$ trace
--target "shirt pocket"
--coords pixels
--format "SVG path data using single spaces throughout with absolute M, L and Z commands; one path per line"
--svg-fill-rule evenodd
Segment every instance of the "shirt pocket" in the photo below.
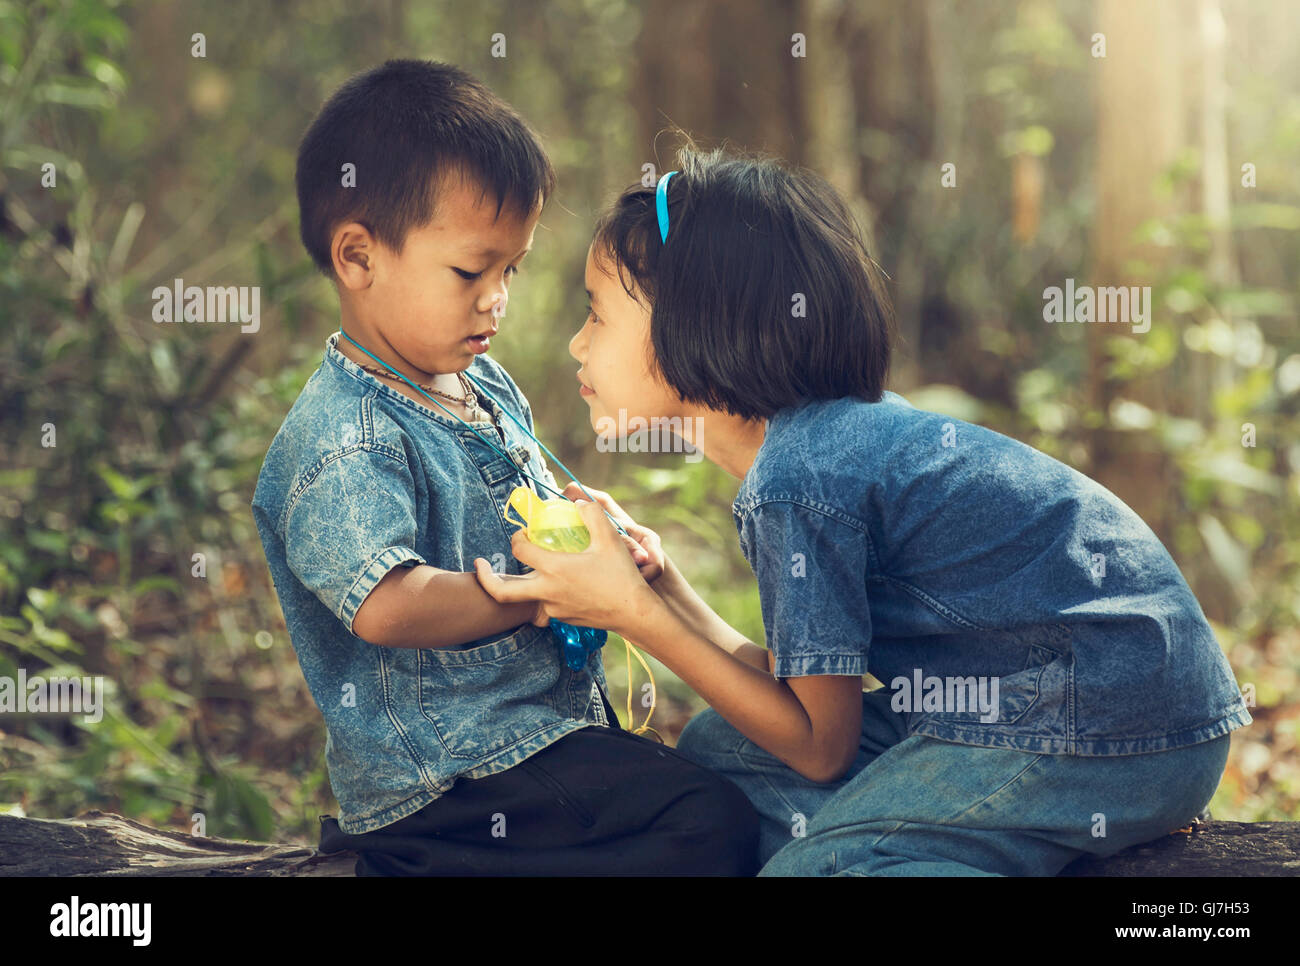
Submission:
M 492 448 L 472 433 L 467 432 L 462 435 L 462 442 L 468 451 L 474 464 L 479 470 L 485 482 L 489 487 L 493 487 L 517 473 L 518 469 L 513 462 L 500 454 L 510 452 L 510 444 L 503 441 L 496 433 L 484 430 L 484 434 L 492 441 Z
M 934 715 L 932 719 L 940 722 L 985 725 L 1014 725 L 1030 711 L 1040 699 L 1044 676 L 1052 663 L 1066 656 L 1061 642 L 1069 637 L 1068 631 L 1053 627 L 1024 633 L 1024 640 L 1028 642 L 1024 669 L 1013 674 L 1000 676 L 970 676 L 975 681 L 976 693 L 987 699 L 997 717 L 992 717 L 978 706 L 959 711 L 947 711 Z M 963 677 L 957 677 L 958 682 L 970 679 Z
M 483 760 L 568 718 L 572 709 L 571 674 L 561 661 L 559 649 L 549 630 L 529 624 L 498 640 L 467 649 L 426 648 L 419 651 L 419 699 L 421 715 L 431 723 L 447 754 L 459 760 Z

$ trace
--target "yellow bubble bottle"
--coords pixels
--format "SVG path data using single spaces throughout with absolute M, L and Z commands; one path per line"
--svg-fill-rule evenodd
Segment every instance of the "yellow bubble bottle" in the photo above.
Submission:
M 505 514 L 507 521 L 521 526 L 531 543 L 548 550 L 572 553 L 582 552 L 590 546 L 591 537 L 576 504 L 564 498 L 542 499 L 531 488 L 520 486 L 514 489 L 508 499 Z M 600 650 L 608 638 L 604 629 L 574 626 L 552 619 L 549 625 L 559 642 L 566 665 L 576 672 L 584 667 L 592 651 Z M 651 702 L 645 722 L 631 730 L 633 734 L 653 734 L 662 744 L 663 738 L 648 724 L 656 704 L 654 680 L 649 665 L 629 641 L 624 640 L 627 657 L 628 689 L 627 721 L 632 722 L 632 655 L 640 662 L 649 677 Z M 519 517 L 518 522 L 510 518 L 511 510 Z
M 508 511 L 513 510 L 520 518 L 529 540 L 534 544 L 549 550 L 574 553 L 583 551 L 591 544 L 590 534 L 576 505 L 567 499 L 559 498 L 543 500 L 532 490 L 520 485 L 511 494 L 508 501 Z

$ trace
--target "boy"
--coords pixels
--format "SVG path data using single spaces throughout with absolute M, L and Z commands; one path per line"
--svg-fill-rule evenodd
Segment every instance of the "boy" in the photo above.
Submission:
M 342 324 L 269 448 L 254 496 L 253 512 L 299 663 L 327 727 L 326 757 L 341 818 L 322 816 L 322 851 L 358 850 L 357 875 L 652 873 L 752 874 L 757 868 L 757 815 L 737 786 L 658 744 L 622 731 L 605 695 L 604 671 L 598 654 L 578 673 L 568 669 L 535 604 L 499 605 L 480 588 L 469 563 L 479 555 L 519 574 L 502 511 L 514 486 L 555 483 L 534 443 L 499 407 L 532 426 L 529 404 L 503 368 L 485 356 L 556 176 L 533 132 L 513 110 L 467 73 L 446 64 L 396 59 L 347 81 L 327 102 L 303 138 L 296 166 L 302 240 L 317 266 L 337 286 Z M 467 372 L 492 395 L 481 400 L 459 373 Z

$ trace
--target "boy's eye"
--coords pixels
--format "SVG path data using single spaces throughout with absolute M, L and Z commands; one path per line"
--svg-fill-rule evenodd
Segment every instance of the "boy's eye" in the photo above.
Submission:
M 481 277 L 482 272 L 474 273 L 458 268 L 453 268 L 453 270 L 464 279 L 468 281 L 475 281 Z M 507 275 L 513 275 L 518 274 L 519 270 L 516 266 L 508 266 L 506 270 Z
M 600 320 L 598 316 L 594 312 L 594 311 L 590 305 L 587 308 L 587 319 L 598 323 Z

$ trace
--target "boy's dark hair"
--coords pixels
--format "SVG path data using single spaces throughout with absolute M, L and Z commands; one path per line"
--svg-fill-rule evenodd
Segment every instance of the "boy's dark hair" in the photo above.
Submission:
M 302 241 L 321 273 L 334 277 L 330 248 L 333 229 L 347 221 L 359 221 L 384 245 L 401 254 L 408 231 L 430 223 L 435 214 L 438 191 L 448 176 L 458 171 L 496 197 L 498 218 L 504 205 L 524 216 L 555 190 L 555 173 L 536 135 L 513 109 L 467 72 L 451 65 L 430 61 L 397 59 L 350 78 L 328 99 L 302 139 L 297 158 L 296 176 Z M 342 186 L 344 163 L 355 164 L 355 187 Z
M 777 410 L 812 399 L 856 396 L 875 403 L 881 396 L 890 360 L 893 323 L 891 302 L 850 211 L 832 187 L 817 175 L 774 158 L 713 151 L 705 154 L 688 145 L 679 151 L 678 170 L 668 184 L 669 234 L 662 242 L 656 212 L 656 188 L 639 185 L 627 189 L 599 219 L 594 234 L 595 255 L 608 271 L 611 255 L 620 280 L 633 299 L 645 296 L 651 309 L 652 370 L 684 400 L 746 418 L 768 418 Z

